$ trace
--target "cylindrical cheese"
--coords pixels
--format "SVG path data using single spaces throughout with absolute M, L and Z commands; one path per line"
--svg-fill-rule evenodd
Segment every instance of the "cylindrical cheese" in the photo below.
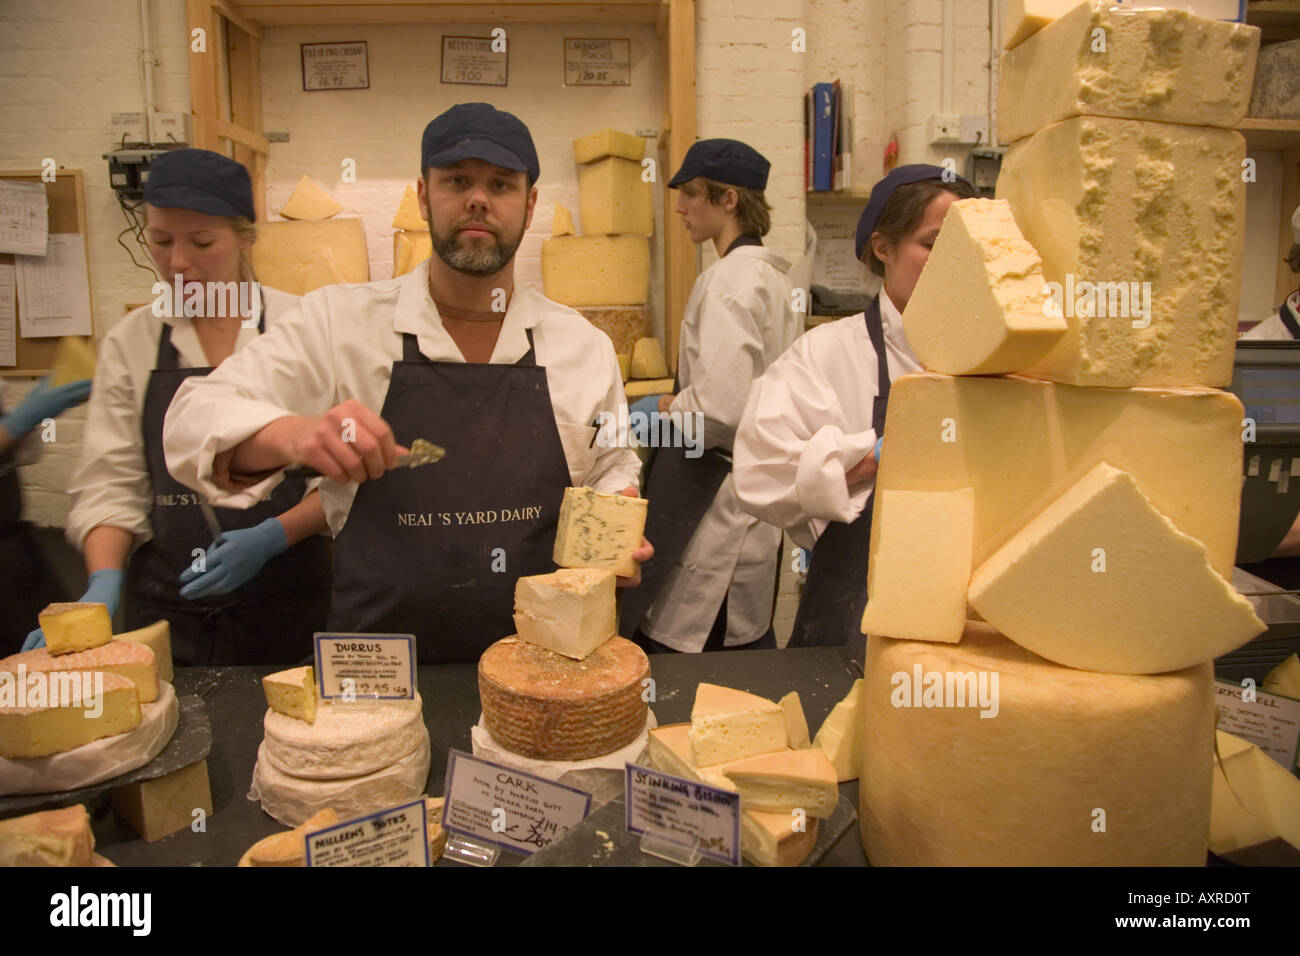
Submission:
M 1068 669 L 1034 656 L 985 625 L 971 624 L 958 645 L 869 637 L 860 710 L 860 811 L 864 849 L 872 865 L 1111 865 L 1202 866 L 1206 860 L 1214 734 L 1213 671 L 1209 663 L 1173 673 L 1147 676 L 1115 675 Z M 957 706 L 957 687 L 976 687 L 974 706 Z

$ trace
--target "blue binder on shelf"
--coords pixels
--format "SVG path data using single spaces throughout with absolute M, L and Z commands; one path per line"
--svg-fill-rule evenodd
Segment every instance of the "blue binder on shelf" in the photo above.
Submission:
M 813 86 L 813 177 L 812 190 L 817 191 L 829 191 L 833 189 L 834 159 L 835 109 L 833 85 L 829 83 L 818 83 Z

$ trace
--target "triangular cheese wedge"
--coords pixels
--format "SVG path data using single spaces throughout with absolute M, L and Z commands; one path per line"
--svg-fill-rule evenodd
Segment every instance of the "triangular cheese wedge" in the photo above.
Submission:
M 309 723 L 315 723 L 317 708 L 317 690 L 312 665 L 306 665 L 267 675 L 263 679 L 264 694 L 268 704 L 275 711 Z
M 811 817 L 827 817 L 833 812 L 838 800 L 838 784 L 836 770 L 821 749 L 810 748 L 769 753 L 729 763 L 724 771 L 740 793 L 745 808 L 771 812 L 791 812 L 801 810 Z
M 0 821 L 0 867 L 34 866 L 39 867 L 93 866 L 94 838 L 87 809 L 82 803 L 66 808 L 42 811 Z
M 1300 655 L 1293 654 L 1268 673 L 1261 686 L 1264 690 L 1292 698 L 1300 699 Z
M 1251 743 L 1219 730 L 1216 735 L 1219 756 L 1214 771 L 1209 848 L 1216 854 L 1245 865 L 1300 865 L 1300 779 Z
M 576 231 L 570 210 L 556 201 L 551 237 L 560 236 L 575 235 Z
M 45 645 L 51 655 L 58 656 L 87 650 L 108 643 L 112 638 L 110 617 L 106 605 L 102 603 L 78 602 L 74 603 L 55 603 L 46 606 L 38 615 L 38 621 L 45 637 Z
M 428 224 L 420 212 L 416 190 L 408 183 L 392 223 L 393 229 L 419 232 L 427 232 Z
M 857 779 L 860 774 L 858 750 L 858 711 L 863 680 L 858 678 L 854 683 L 845 698 L 835 705 L 817 733 L 813 744 L 824 752 L 835 768 L 838 782 Z
M 96 357 L 94 351 L 84 338 L 77 336 L 63 336 L 55 354 L 51 379 L 51 385 L 57 387 L 75 382 L 93 378 L 96 366 Z
M 812 746 L 806 717 L 797 691 L 791 691 L 778 702 L 783 711 L 785 720 L 788 746 L 797 749 L 805 749 Z
M 338 214 L 344 208 L 331 194 L 308 176 L 303 175 L 281 212 L 283 218 L 295 220 L 324 220 Z
M 339 817 L 333 809 L 327 808 L 318 812 L 290 831 L 274 834 L 254 844 L 245 854 L 240 866 L 263 867 L 301 867 L 305 865 L 305 834 L 339 823 Z
M 148 647 L 154 654 L 158 680 L 172 683 L 174 675 L 173 657 L 171 649 L 169 621 L 160 620 L 144 627 L 112 636 L 114 641 L 128 641 Z
M 691 717 L 690 739 L 694 765 L 703 767 L 785 749 L 787 745 L 784 711 L 776 703 L 746 692 L 708 683 L 701 683 L 698 687 Z

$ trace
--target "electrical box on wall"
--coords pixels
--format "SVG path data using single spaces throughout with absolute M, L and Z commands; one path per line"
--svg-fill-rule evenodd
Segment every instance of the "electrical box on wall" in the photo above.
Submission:
M 160 111 L 153 114 L 153 145 L 185 145 L 189 143 L 190 136 L 189 127 L 189 113 L 178 111 L 166 112 Z
M 1001 167 L 1004 149 L 1000 147 L 979 147 L 972 149 L 967 161 L 966 177 L 982 196 L 992 197 Z
M 138 201 L 142 199 L 144 186 L 148 178 L 148 172 L 151 161 L 166 150 L 144 148 L 115 150 L 103 156 L 109 163 L 109 183 L 120 200 Z

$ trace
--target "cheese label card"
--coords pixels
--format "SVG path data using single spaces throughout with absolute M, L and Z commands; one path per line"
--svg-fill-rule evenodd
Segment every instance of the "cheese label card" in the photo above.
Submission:
M 346 821 L 304 834 L 306 848 L 305 859 L 307 867 L 432 867 L 427 828 L 427 813 L 424 798 L 413 802 Z
M 1300 749 L 1300 700 L 1255 689 L 1248 695 L 1242 685 L 1225 681 L 1215 681 L 1215 701 L 1220 715 L 1218 729 L 1234 734 L 1257 746 L 1270 757 L 1288 770 L 1296 766 L 1298 749 Z
M 648 835 L 689 848 L 694 846 L 701 855 L 736 866 L 741 865 L 741 804 L 738 792 L 718 789 L 687 779 L 629 763 L 626 767 L 626 786 L 627 830 L 643 836 Z
M 587 816 L 591 808 L 591 794 L 512 768 L 479 759 L 462 751 L 451 749 L 444 787 L 443 826 L 447 831 L 492 844 L 513 852 L 529 855 L 556 842 Z
M 321 633 L 314 634 L 315 666 L 319 698 L 349 701 L 360 698 L 373 699 L 414 699 L 416 688 L 416 648 L 414 635 L 392 634 L 377 634 Z

